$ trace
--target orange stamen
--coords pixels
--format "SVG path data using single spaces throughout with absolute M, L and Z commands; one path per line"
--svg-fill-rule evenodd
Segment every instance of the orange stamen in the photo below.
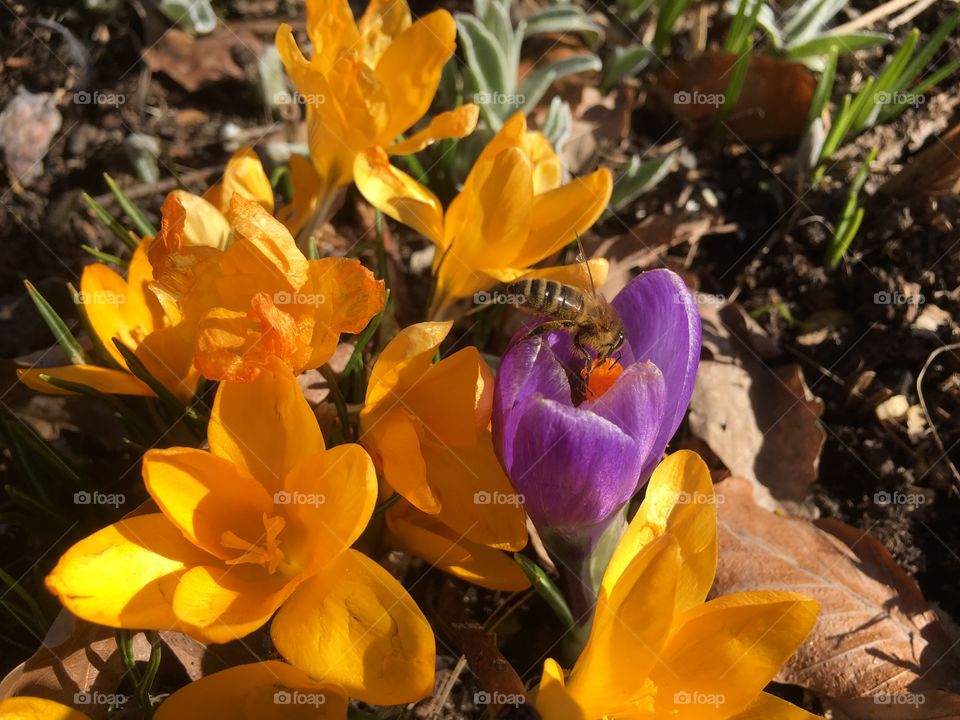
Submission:
M 581 370 L 580 374 L 586 385 L 585 399 L 590 400 L 596 399 L 604 394 L 612 387 L 623 371 L 623 367 L 613 358 L 607 358 L 603 360 L 594 359 L 590 361 L 589 367 Z
M 270 574 L 274 573 L 284 560 L 284 553 L 279 549 L 278 537 L 285 525 L 285 521 L 281 517 L 264 515 L 263 520 L 265 531 L 263 536 L 253 543 L 245 540 L 230 530 L 222 534 L 221 543 L 224 547 L 243 551 L 236 557 L 225 562 L 229 565 L 248 563 L 257 564 L 265 566 Z

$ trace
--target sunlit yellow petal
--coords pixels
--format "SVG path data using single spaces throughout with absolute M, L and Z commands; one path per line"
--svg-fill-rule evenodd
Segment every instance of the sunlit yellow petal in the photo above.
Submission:
M 154 714 L 155 720 L 208 720 L 219 717 L 241 719 L 276 720 L 346 720 L 348 700 L 343 690 L 314 683 L 306 674 L 289 664 L 278 661 L 265 662 L 241 665 L 208 675 L 186 685 L 165 699 Z
M 775 696 L 762 692 L 759 697 L 745 710 L 732 716 L 728 720 L 823 720 L 818 716 L 814 715 L 790 703 Z
M 531 160 L 533 167 L 534 193 L 538 195 L 558 187 L 561 183 L 563 176 L 563 166 L 552 145 L 542 132 L 526 132 L 523 138 L 524 148 Z
M 431 364 L 437 349 L 452 327 L 452 322 L 424 322 L 409 326 L 396 335 L 381 353 L 373 367 L 368 385 L 364 410 L 361 414 L 361 422 L 365 413 L 369 413 L 402 383 L 411 382 L 422 375 Z
M 229 204 L 221 210 L 222 199 L 217 198 L 217 205 L 213 204 L 206 196 L 200 197 L 180 188 L 171 192 L 183 209 L 182 247 L 212 247 L 222 250 L 226 248 L 230 237 L 231 230 L 225 214 Z
M 211 187 L 203 197 L 225 215 L 229 211 L 231 199 L 235 193 L 246 199 L 260 204 L 267 213 L 274 213 L 274 199 L 273 190 L 259 158 L 251 147 L 245 145 L 234 152 L 227 164 L 221 182 Z
M 548 658 L 545 662 L 536 700 L 536 708 L 544 720 L 595 720 L 595 718 L 588 717 L 566 689 L 564 679 L 563 670 L 555 660 Z
M 225 548 L 221 543 L 224 534 L 229 531 L 247 538 L 258 538 L 263 532 L 263 514 L 273 514 L 273 499 L 262 486 L 250 476 L 241 472 L 228 460 L 199 449 L 187 448 L 173 448 L 162 450 L 150 450 L 143 456 L 143 477 L 147 489 L 167 518 L 176 525 L 192 543 L 221 559 L 228 559 L 236 556 L 236 551 Z
M 118 365 L 125 367 L 123 357 L 113 342 L 114 338 L 119 338 L 127 347 L 136 348 L 139 339 L 153 327 L 142 327 L 139 333 L 135 333 L 136 327 L 130 325 L 123 311 L 127 294 L 127 281 L 112 269 L 100 262 L 85 267 L 81 275 L 79 301 L 93 331 L 102 345 Z
M 362 55 L 367 65 L 375 67 L 387 48 L 411 23 L 411 15 L 405 0 L 371 0 L 358 23 L 363 48 Z
M 713 488 L 708 469 L 702 459 L 694 452 L 678 450 L 659 464 L 647 485 L 645 499 L 614 552 L 603 579 L 603 589 L 610 593 L 625 569 L 640 550 L 658 536 L 668 532 L 678 540 L 683 561 L 677 595 L 678 613 L 703 603 L 713 582 L 717 559 L 717 522 Z
M 307 34 L 313 46 L 313 57 L 316 61 L 321 72 L 327 72 L 343 50 L 356 49 L 359 45 L 360 35 L 348 0 L 325 0 L 307 2 Z
M 794 593 L 764 591 L 728 595 L 691 609 L 676 619 L 675 627 L 660 654 L 659 663 L 649 675 L 657 688 L 656 708 L 658 713 L 684 720 L 726 719 L 748 707 L 801 644 L 816 622 L 818 610 L 818 602 Z M 688 701 L 693 694 L 718 699 L 716 703 Z
M 454 52 L 456 28 L 453 18 L 447 10 L 437 10 L 420 19 L 398 35 L 381 56 L 375 70 L 376 78 L 386 91 L 389 119 L 380 136 L 380 145 L 389 143 L 419 120 L 428 110 L 436 92 L 442 69 Z
M 512 557 L 502 551 L 472 542 L 456 533 L 433 516 L 418 511 L 407 503 L 402 501 L 387 512 L 386 517 L 387 526 L 393 539 L 402 549 L 459 578 L 486 588 L 505 591 L 520 591 L 530 586 L 529 580 Z
M 290 203 L 282 208 L 277 215 L 278 219 L 284 224 L 292 235 L 296 236 L 306 225 L 317 211 L 319 201 L 326 188 L 312 161 L 303 155 L 295 154 L 290 157 L 289 164 L 293 193 Z
M 555 253 L 584 233 L 600 216 L 608 204 L 612 190 L 612 176 L 607 168 L 602 168 L 586 176 L 573 179 L 568 183 L 535 197 L 531 214 L 529 239 L 523 250 L 513 261 L 514 266 L 529 266 Z
M 148 397 L 154 397 L 155 393 L 145 384 L 127 372 L 89 365 L 72 365 L 50 368 L 17 369 L 19 380 L 35 391 L 56 395 L 73 395 L 71 391 L 65 390 L 45 381 L 42 377 L 47 376 L 73 383 L 84 385 L 106 394 L 132 395 Z
M 404 588 L 381 566 L 357 551 L 347 550 L 323 572 L 306 581 L 284 604 L 272 623 L 271 636 L 278 650 L 292 663 L 318 681 L 343 687 L 350 695 L 366 702 L 387 705 L 416 701 L 429 694 L 433 687 L 435 655 L 434 637 L 430 626 Z
M 19 696 L 8 698 L 0 701 L 0 720 L 90 720 L 88 715 L 50 700 L 33 697 Z
M 282 511 L 286 522 L 282 537 L 285 560 L 293 566 L 311 571 L 321 568 L 354 543 L 366 527 L 375 507 L 377 496 L 377 478 L 371 457 L 357 444 L 345 444 L 308 457 L 295 466 L 288 475 L 284 484 L 284 490 L 274 496 L 275 508 Z
M 271 494 L 279 490 L 288 472 L 302 460 L 324 449 L 324 441 L 314 414 L 307 403 L 295 378 L 289 370 L 277 365 L 272 372 L 264 372 L 252 383 L 222 383 L 218 389 L 208 429 L 208 444 L 214 454 L 231 460 L 262 483 Z
M 467 104 L 459 107 L 454 110 L 441 113 L 433 117 L 427 127 L 417 132 L 406 139 L 388 146 L 386 150 L 389 155 L 405 155 L 417 152 L 428 146 L 437 140 L 451 138 L 463 138 L 471 134 L 474 130 L 479 117 L 479 106 L 472 104 Z
M 435 513 L 440 511 L 440 501 L 427 481 L 426 468 L 416 428 L 406 412 L 401 409 L 395 409 L 368 419 L 361 424 L 361 440 L 374 456 L 387 483 L 401 495 L 425 512 Z
M 385 214 L 411 228 L 436 244 L 441 244 L 443 235 L 443 210 L 439 200 L 434 194 L 411 177 L 392 165 L 383 149 L 373 146 L 365 153 L 358 154 L 354 164 L 354 180 L 359 190 L 371 204 Z
M 69 611 L 86 620 L 111 627 L 142 629 L 178 629 L 180 623 L 172 608 L 172 599 L 180 579 L 190 567 L 215 560 L 211 556 L 188 542 L 177 528 L 160 513 L 128 518 L 101 530 L 73 545 L 61 558 L 46 580 L 47 587 Z

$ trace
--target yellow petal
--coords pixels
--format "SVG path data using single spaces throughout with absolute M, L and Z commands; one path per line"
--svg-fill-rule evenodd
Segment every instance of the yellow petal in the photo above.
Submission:
M 57 387 L 45 381 L 43 375 L 73 383 L 82 384 L 104 393 L 150 397 L 155 397 L 155 393 L 146 385 L 128 372 L 89 365 L 73 365 L 51 368 L 17 369 L 18 379 L 33 390 L 54 395 L 73 395 L 74 393 Z
M 209 720 L 217 717 L 266 720 L 346 720 L 348 699 L 341 689 L 314 683 L 304 672 L 277 660 L 236 666 L 205 676 L 184 686 L 164 700 L 154 715 L 156 720 Z
M 262 567 L 249 565 L 207 565 L 190 568 L 179 580 L 172 599 L 173 610 L 184 632 L 203 642 L 224 643 L 239 639 L 263 626 L 295 589 L 302 577 L 289 578 L 278 572 L 269 576 Z
M 637 553 L 655 538 L 667 532 L 678 540 L 683 561 L 677 596 L 677 611 L 682 612 L 699 605 L 706 597 L 713 582 L 717 559 L 717 522 L 713 488 L 708 469 L 702 459 L 692 451 L 677 451 L 659 464 L 647 485 L 645 499 L 617 546 L 605 573 L 602 585 L 606 592 L 611 592 L 621 575 Z
M 393 338 L 380 354 L 371 372 L 367 390 L 364 409 L 361 413 L 361 421 L 392 393 L 403 394 L 402 388 L 418 380 L 430 366 L 437 349 L 452 327 L 452 322 L 425 322 L 412 325 L 404 329 Z
M 302 155 L 296 154 L 290 156 L 289 163 L 293 193 L 290 203 L 280 210 L 276 217 L 287 227 L 291 235 L 296 236 L 306 225 L 316 213 L 321 197 L 326 190 L 326 186 L 310 159 Z
M 252 383 L 222 383 L 218 389 L 208 429 L 208 439 L 211 453 L 230 460 L 262 483 L 271 494 L 280 490 L 288 472 L 302 460 L 324 449 L 324 442 L 317 421 L 292 373 L 280 366 L 275 366 L 272 371 L 263 373 Z
M 370 457 L 358 444 L 345 444 L 308 457 L 292 469 L 284 482 L 284 491 L 273 496 L 276 507 L 283 512 L 286 523 L 282 536 L 282 547 L 286 562 L 311 573 L 324 566 L 354 543 L 366 527 L 375 507 L 378 492 L 376 472 Z
M 394 143 L 386 148 L 389 155 L 405 155 L 417 152 L 438 140 L 452 138 L 463 138 L 471 134 L 474 130 L 479 117 L 479 106 L 472 104 L 466 104 L 455 109 L 434 116 L 427 127 L 419 131 L 402 141 Z
M 172 233 L 182 232 L 179 243 L 181 247 L 210 247 L 222 250 L 226 249 L 230 239 L 231 229 L 225 215 L 229 205 L 228 200 L 225 206 L 218 196 L 215 204 L 209 199 L 210 191 L 202 197 L 178 188 L 170 193 L 183 209 L 183 214 L 174 215 L 174 222 L 182 222 L 182 231 L 168 225 L 167 232 Z
M 358 23 L 361 40 L 363 46 L 362 55 L 366 64 L 371 67 L 375 67 L 388 47 L 411 23 L 411 15 L 405 0 L 371 0 Z
M 523 139 L 524 148 L 531 160 L 533 167 L 534 193 L 538 195 L 558 187 L 561 183 L 563 175 L 563 167 L 550 142 L 543 133 L 532 131 L 524 134 Z
M 330 69 L 342 50 L 350 50 L 358 47 L 360 35 L 348 0 L 313 0 L 307 3 L 307 34 L 313 46 L 313 57 L 317 63 L 320 72 L 325 73 Z
M 520 267 L 532 265 L 555 253 L 584 233 L 600 216 L 608 204 L 612 190 L 612 178 L 608 169 L 602 168 L 586 176 L 573 179 L 570 183 L 536 196 L 530 218 L 530 232 L 528 241 L 523 250 L 514 260 L 513 265 Z
M 675 620 L 675 627 L 660 654 L 659 663 L 649 675 L 658 689 L 656 703 L 657 713 L 683 720 L 725 719 L 749 706 L 801 644 L 816 622 L 818 611 L 818 602 L 794 593 L 765 591 L 728 595 L 691 609 Z
M 230 310 L 245 311 L 249 309 L 252 297 L 262 292 L 271 296 L 300 288 L 307 281 L 309 266 L 307 259 L 300 251 L 291 235 L 283 225 L 258 204 L 235 194 L 232 198 L 228 218 L 234 230 L 235 240 L 224 254 L 221 263 L 222 278 L 218 284 L 223 306 Z
M 150 287 L 153 280 L 153 269 L 148 256 L 149 241 L 141 243 L 132 255 L 128 268 L 127 279 L 126 299 L 121 308 L 125 321 L 130 327 L 139 328 L 146 333 L 165 326 L 165 316 L 161 305 Z
M 375 704 L 390 705 L 416 701 L 428 695 L 433 689 L 435 654 L 434 636 L 428 623 L 406 591 L 387 571 L 361 553 L 348 549 L 323 572 L 306 581 L 282 607 L 272 623 L 271 636 L 275 645 L 285 658 L 318 681 L 343 687 L 351 697 Z
M 361 193 L 372 205 L 393 219 L 411 228 L 436 244 L 441 244 L 443 235 L 443 210 L 440 202 L 434 194 L 411 177 L 391 164 L 383 148 L 373 147 L 366 152 L 357 154 L 354 165 L 354 180 Z
M 762 692 L 755 701 L 745 710 L 729 718 L 729 720 L 823 720 L 818 716 L 814 715 L 790 703 L 775 696 Z
M 570 694 L 566 687 L 562 668 L 554 659 L 548 658 L 545 662 L 536 700 L 536 707 L 543 720 L 596 720 L 592 717 L 588 717 Z
M 309 261 L 308 280 L 294 298 L 298 303 L 291 308 L 291 312 L 300 312 L 309 316 L 312 333 L 309 343 L 311 347 L 309 358 L 304 366 L 296 369 L 312 369 L 325 364 L 334 354 L 342 333 L 360 333 L 373 317 L 383 309 L 385 301 L 385 283 L 378 279 L 356 259 L 342 258 L 326 258 Z M 306 304 L 299 303 L 299 299 L 306 299 Z
M 529 580 L 512 557 L 499 550 L 467 540 L 453 531 L 433 516 L 418 511 L 403 501 L 386 512 L 386 522 L 391 536 L 402 549 L 461 579 L 489 589 L 505 591 L 519 591 L 530 587 Z
M 215 560 L 211 556 L 189 543 L 175 526 L 160 513 L 128 518 L 101 530 L 73 545 L 61 558 L 46 580 L 47 587 L 69 611 L 86 620 L 111 627 L 138 629 L 178 629 L 180 625 L 171 605 L 175 590 L 183 575 L 190 567 Z
M 381 56 L 375 70 L 376 78 L 386 91 L 389 118 L 381 136 L 381 144 L 388 143 L 412 126 L 427 112 L 433 100 L 440 78 L 443 67 L 454 52 L 456 28 L 453 18 L 447 10 L 437 10 L 423 17 L 398 35 Z
M 440 502 L 427 480 L 426 467 L 420 447 L 420 441 L 416 428 L 406 412 L 401 409 L 381 413 L 361 424 L 361 440 L 376 459 L 386 482 L 397 492 L 424 512 L 433 513 L 440 512 Z
M 138 318 L 137 324 L 131 325 L 124 311 L 128 288 L 127 281 L 106 265 L 98 263 L 85 266 L 81 276 L 79 300 L 83 310 L 95 335 L 117 365 L 125 367 L 123 356 L 116 347 L 113 341 L 116 337 L 133 350 L 138 346 L 140 337 L 154 328 L 150 327 L 141 327 L 137 334 L 137 326 L 148 321 L 146 316 Z
M 268 214 L 274 211 L 274 199 L 273 190 L 259 158 L 251 147 L 245 146 L 235 150 L 228 162 L 221 182 L 213 186 L 204 194 L 204 198 L 224 215 L 229 211 L 232 195 L 237 194 L 246 199 L 260 204 Z
M 573 670 L 567 688 L 589 717 L 599 717 L 647 700 L 642 693 L 643 681 L 659 659 L 659 654 L 670 632 L 681 558 L 677 542 L 671 535 L 664 535 L 645 548 L 626 569 L 612 593 L 603 592 L 598 600 L 588 641 Z
M 258 538 L 263 532 L 263 515 L 274 512 L 273 499 L 262 486 L 250 476 L 242 472 L 228 460 L 199 449 L 187 448 L 172 448 L 164 450 L 150 450 L 143 456 L 143 476 L 146 488 L 167 518 L 177 526 L 192 543 L 223 560 L 235 557 L 238 552 L 224 547 L 221 543 L 224 533 L 231 532 L 245 538 Z
M 32 697 L 19 696 L 8 698 L 0 701 L 0 720 L 89 720 L 89 716 L 59 703 L 50 700 Z
M 150 374 L 185 404 L 193 397 L 200 375 L 193 363 L 194 357 L 194 338 L 188 327 L 166 327 L 155 331 L 146 336 L 136 349 L 136 354 Z

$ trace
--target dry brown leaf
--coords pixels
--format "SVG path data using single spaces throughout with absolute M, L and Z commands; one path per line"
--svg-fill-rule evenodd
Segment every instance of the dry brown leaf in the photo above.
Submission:
M 734 475 L 743 476 L 764 486 L 776 500 L 800 502 L 806 499 L 817 476 L 819 457 L 826 437 L 819 421 L 824 406 L 806 385 L 801 368 L 796 363 L 771 369 L 761 358 L 775 354 L 776 348 L 737 306 L 718 307 L 715 303 L 700 302 L 703 325 L 703 343 L 707 356 L 701 361 L 690 407 L 690 427 L 693 434 L 702 439 Z
M 758 55 L 751 55 L 741 94 L 737 103 L 723 123 L 742 140 L 761 140 L 798 137 L 805 131 L 804 122 L 812 100 L 815 87 L 815 78 L 802 64 L 784 61 Z M 656 93 L 679 120 L 696 125 L 717 117 L 732 76 L 737 55 L 725 52 L 709 52 L 691 61 L 676 64 L 659 74 Z
M 246 52 L 255 58 L 261 45 L 260 41 L 247 31 L 234 32 L 221 26 L 216 32 L 209 36 L 197 39 L 186 33 L 174 28 L 167 31 L 160 41 L 143 52 L 143 59 L 153 72 L 163 72 L 189 92 L 194 92 L 206 85 L 226 79 L 245 80 L 245 72 L 234 60 L 234 51 Z
M 820 617 L 811 635 L 778 676 L 778 681 L 804 686 L 826 699 L 879 698 L 905 698 L 905 694 L 939 689 L 956 690 L 960 679 L 960 663 L 951 641 L 914 582 L 896 564 L 881 544 L 867 533 L 833 520 L 819 521 L 818 527 L 806 520 L 769 512 L 755 504 L 753 483 L 743 478 L 730 478 L 718 484 L 719 560 L 713 595 L 764 589 L 798 592 L 820 601 Z M 859 720 L 875 717 L 869 714 L 852 716 Z
M 960 695 L 954 693 L 933 691 L 928 692 L 893 695 L 881 695 L 876 697 L 832 700 L 828 703 L 833 720 L 957 720 L 960 716 Z
M 884 194 L 906 196 L 904 197 L 954 195 L 960 194 L 960 125 L 957 125 L 927 148 L 912 158 L 901 171 L 880 187 L 879 192 Z

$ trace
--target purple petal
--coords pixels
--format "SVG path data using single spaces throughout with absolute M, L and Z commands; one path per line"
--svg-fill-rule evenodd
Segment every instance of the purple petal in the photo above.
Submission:
M 641 274 L 621 290 L 612 303 L 623 321 L 626 331 L 622 362 L 627 365 L 631 362 L 653 362 L 663 374 L 665 389 L 663 421 L 657 438 L 652 447 L 651 456 L 642 473 L 642 481 L 649 476 L 684 417 L 692 393 L 700 355 L 701 337 L 701 323 L 695 300 L 680 277 L 669 270 L 653 270 Z
M 592 412 L 610 421 L 634 439 L 643 450 L 645 457 L 655 445 L 663 421 L 664 405 L 666 396 L 664 379 L 659 369 L 651 363 L 637 363 L 627 367 L 609 390 L 597 399 L 585 401 L 578 409 Z
M 528 398 L 519 409 L 521 431 L 516 434 L 507 471 L 518 493 L 524 496 L 525 508 L 536 526 L 548 532 L 575 535 L 585 526 L 592 526 L 608 517 L 630 499 L 636 487 L 636 480 L 646 457 L 637 441 L 608 420 L 590 412 L 535 395 Z

